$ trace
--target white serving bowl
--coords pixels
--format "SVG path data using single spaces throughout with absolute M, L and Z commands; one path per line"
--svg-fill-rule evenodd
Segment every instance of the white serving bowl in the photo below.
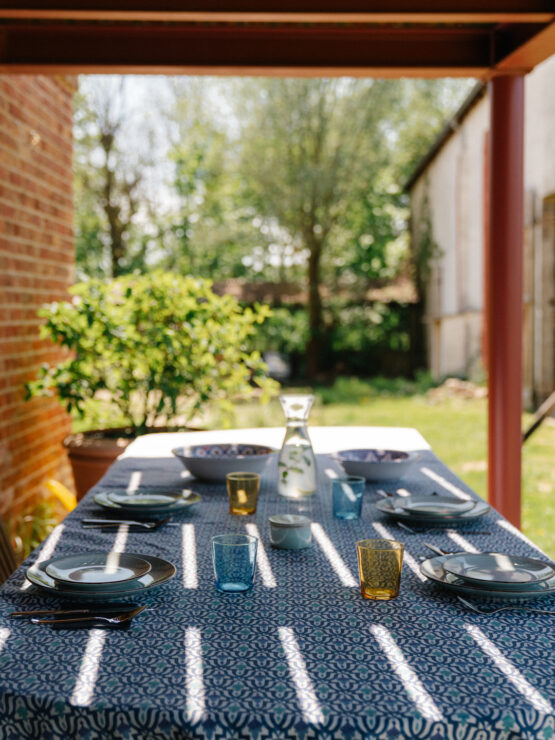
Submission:
M 399 479 L 407 475 L 419 457 L 419 453 L 394 450 L 362 449 L 338 451 L 335 456 L 348 475 L 362 476 L 369 481 L 380 482 Z
M 225 444 L 202 444 L 185 447 L 176 448 L 171 451 L 194 476 L 200 479 L 220 482 L 225 481 L 227 474 L 233 472 L 249 472 L 262 474 L 267 463 L 277 451 L 273 448 L 261 445 L 240 443 L 234 444 Z

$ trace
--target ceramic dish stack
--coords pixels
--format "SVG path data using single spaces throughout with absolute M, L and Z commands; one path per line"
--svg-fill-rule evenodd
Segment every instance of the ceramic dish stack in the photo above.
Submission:
M 409 452 L 397 450 L 362 449 L 342 450 L 334 454 L 334 458 L 339 462 L 348 475 L 361 476 L 372 482 L 383 482 L 401 479 L 409 473 L 420 456 L 416 451 Z
M 496 553 L 459 553 L 435 557 L 421 563 L 421 572 L 429 579 L 450 590 L 476 598 L 503 600 L 519 600 L 536 598 L 555 593 L 555 564 L 548 561 L 508 554 Z
M 416 526 L 451 527 L 468 524 L 488 513 L 490 506 L 482 500 L 462 499 L 451 496 L 429 495 L 414 495 L 405 497 L 388 497 L 375 502 L 375 506 L 383 513 L 393 518 Z
M 278 451 L 268 446 L 253 444 L 207 444 L 176 448 L 171 451 L 195 477 L 203 480 L 225 482 L 227 474 L 233 472 L 248 472 L 262 474 L 267 464 Z
M 123 489 L 113 489 L 96 494 L 94 500 L 98 505 L 119 515 L 130 516 L 137 518 L 161 515 L 167 516 L 182 513 L 190 506 L 201 501 L 201 495 L 190 490 L 174 491 L 166 489 L 152 489 L 135 491 L 131 493 Z
M 108 552 L 90 552 L 76 555 L 56 557 L 33 565 L 26 572 L 27 579 L 34 585 L 53 596 L 76 599 L 107 600 L 129 596 L 136 596 L 147 590 L 159 586 L 172 578 L 176 571 L 175 567 L 167 561 L 150 555 Z

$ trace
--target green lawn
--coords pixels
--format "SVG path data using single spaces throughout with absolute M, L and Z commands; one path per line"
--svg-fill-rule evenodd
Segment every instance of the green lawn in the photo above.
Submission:
M 425 394 L 401 395 L 378 394 L 370 384 L 365 397 L 362 383 L 358 381 L 352 399 L 348 400 L 348 393 L 335 394 L 340 398 L 335 402 L 333 392 L 324 391 L 323 396 L 329 402 L 323 403 L 321 394 L 316 391 L 316 401 L 310 416 L 310 423 L 314 425 L 365 425 L 414 427 L 424 436 L 438 456 L 461 478 L 486 499 L 487 478 L 486 459 L 486 425 L 487 403 L 486 399 L 466 399 L 450 398 L 435 402 L 428 399 Z M 555 559 L 555 423 L 550 419 L 539 428 L 523 447 L 523 531 L 547 553 Z M 272 401 L 267 407 L 253 403 L 238 404 L 234 427 L 281 426 L 284 418 L 278 401 Z M 209 426 L 218 426 L 218 418 L 211 417 Z M 523 421 L 523 427 L 528 423 L 528 415 Z

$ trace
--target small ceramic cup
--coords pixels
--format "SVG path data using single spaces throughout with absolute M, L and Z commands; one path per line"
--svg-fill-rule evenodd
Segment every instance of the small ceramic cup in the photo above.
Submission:
M 270 529 L 270 541 L 273 546 L 281 549 L 298 550 L 308 547 L 311 543 L 311 521 L 307 517 L 293 514 L 278 514 L 269 517 Z

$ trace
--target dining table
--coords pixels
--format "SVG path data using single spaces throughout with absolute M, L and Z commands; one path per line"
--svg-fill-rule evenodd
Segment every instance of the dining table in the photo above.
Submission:
M 555 737 L 554 617 L 517 608 L 490 615 L 469 612 L 454 594 L 425 578 L 419 564 L 431 556 L 425 542 L 447 551 L 502 552 L 547 559 L 538 547 L 494 510 L 461 528 L 408 532 L 373 506 L 385 494 L 436 494 L 480 498 L 441 461 L 416 429 L 397 427 L 309 427 L 319 470 L 316 494 L 300 499 L 281 498 L 276 491 L 277 462 L 274 455 L 263 473 L 256 513 L 250 516 L 230 515 L 225 484 L 193 478 L 171 450 L 184 445 L 240 442 L 281 447 L 284 429 L 266 428 L 148 434 L 136 439 L 71 513 L 61 522 L 0 589 L 0 740 L 67 738 L 177 739 L 278 738 L 475 740 L 550 740 Z M 68 606 L 67 602 L 38 589 L 25 579 L 26 568 L 51 557 L 91 551 L 149 554 L 175 564 L 175 578 L 130 600 L 148 607 L 125 629 L 58 629 L 8 617 L 13 610 Z M 361 517 L 352 521 L 333 518 L 330 481 L 343 473 L 334 452 L 353 448 L 419 451 L 417 462 L 402 480 L 366 483 Z M 94 501 L 96 494 L 118 488 L 130 492 L 160 488 L 193 490 L 203 499 L 154 531 L 138 531 L 124 524 L 112 529 L 83 528 L 82 518 L 107 515 Z M 367 537 L 403 541 L 405 549 L 399 598 L 375 602 L 360 596 L 356 542 Z M 254 586 L 244 593 L 223 593 L 215 587 L 210 538 L 224 533 L 251 534 L 259 539 Z M 302 514 L 311 520 L 312 545 L 299 551 L 277 549 L 270 545 L 268 517 L 277 513 Z M 555 597 L 550 595 L 524 604 L 555 610 Z

